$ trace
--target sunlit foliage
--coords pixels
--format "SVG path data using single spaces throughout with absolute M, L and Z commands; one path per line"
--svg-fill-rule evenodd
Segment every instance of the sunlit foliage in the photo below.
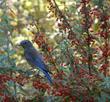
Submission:
M 110 102 L 110 11 L 110 0 L 0 0 L 0 102 L 47 102 Z M 55 84 L 50 85 L 45 77 L 42 73 L 36 77 L 38 70 L 32 69 L 30 65 L 26 61 L 23 56 L 23 49 L 18 46 L 20 41 L 27 39 L 31 41 L 36 49 L 41 53 L 45 62 L 49 69 L 52 73 L 52 78 Z

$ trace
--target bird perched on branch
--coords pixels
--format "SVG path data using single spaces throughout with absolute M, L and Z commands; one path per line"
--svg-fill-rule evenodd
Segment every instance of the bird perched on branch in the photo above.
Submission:
M 44 62 L 42 57 L 34 47 L 30 41 L 28 40 L 24 40 L 20 42 L 20 47 L 21 45 L 24 49 L 24 56 L 27 61 L 31 66 L 35 68 L 36 67 L 42 72 L 43 72 L 45 76 L 51 84 L 52 83 L 53 83 L 52 79 L 49 73 L 52 73 L 45 67 L 47 67 Z

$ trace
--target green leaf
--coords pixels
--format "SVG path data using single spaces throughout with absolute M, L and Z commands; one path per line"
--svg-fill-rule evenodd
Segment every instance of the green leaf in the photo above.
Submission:
M 100 85 L 102 87 L 106 89 L 110 89 L 110 77 L 105 77 L 104 80 Z
M 106 102 L 106 99 L 110 99 L 110 96 L 105 93 L 102 92 L 100 97 L 98 97 L 98 102 Z
M 14 82 L 11 80 L 6 83 L 11 87 L 15 86 L 14 85 Z
M 103 5 L 104 0 L 92 0 L 94 4 L 99 6 L 100 8 L 104 6 Z

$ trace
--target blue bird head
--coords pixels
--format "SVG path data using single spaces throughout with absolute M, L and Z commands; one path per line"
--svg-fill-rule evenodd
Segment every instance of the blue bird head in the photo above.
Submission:
M 24 49 L 27 48 L 32 47 L 33 46 L 31 42 L 28 40 L 24 40 L 20 42 L 20 47 L 21 45 Z

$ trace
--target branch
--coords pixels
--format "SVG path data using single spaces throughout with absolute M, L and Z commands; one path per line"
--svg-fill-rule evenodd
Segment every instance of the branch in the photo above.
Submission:
M 10 67 L 6 67 L 0 66 L 0 70 L 3 70 L 10 69 Z

